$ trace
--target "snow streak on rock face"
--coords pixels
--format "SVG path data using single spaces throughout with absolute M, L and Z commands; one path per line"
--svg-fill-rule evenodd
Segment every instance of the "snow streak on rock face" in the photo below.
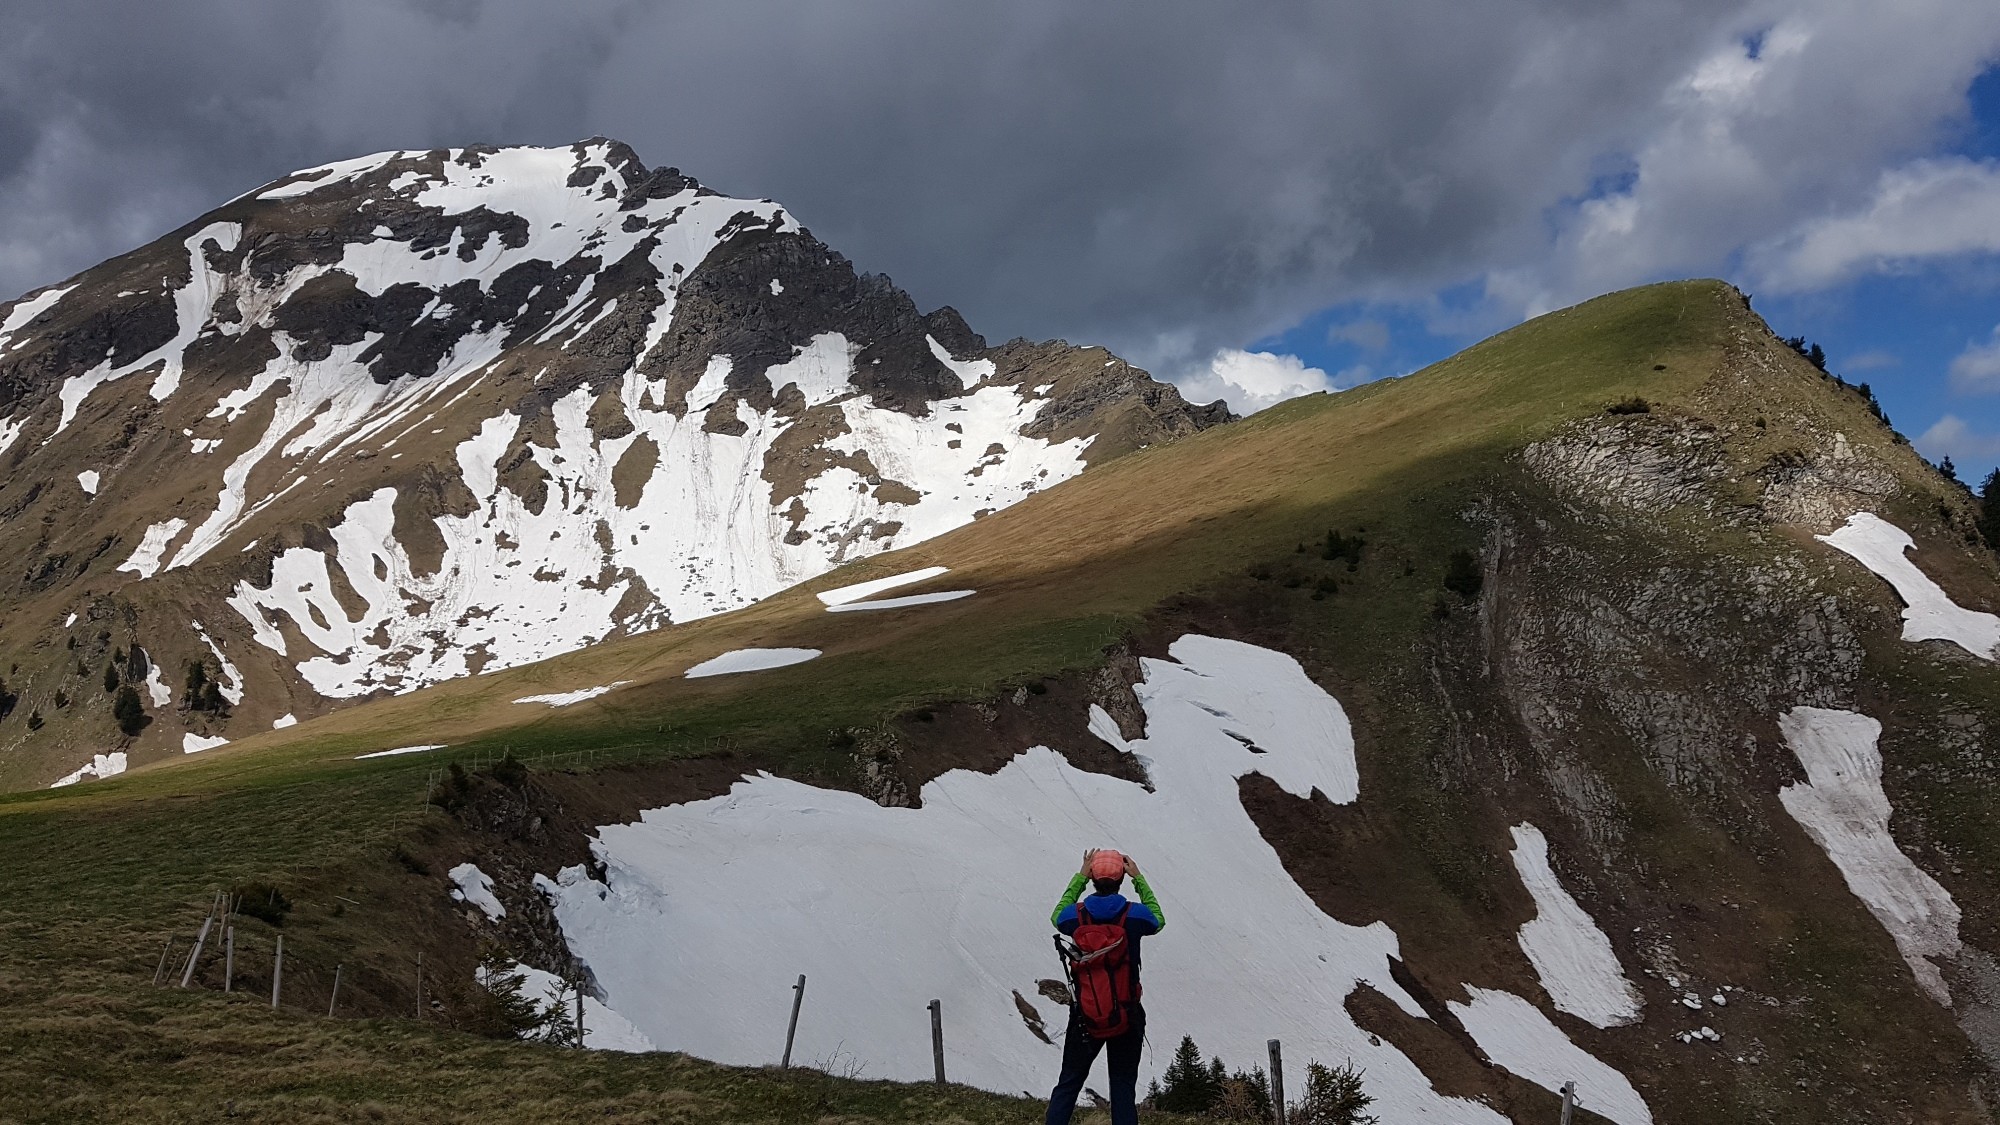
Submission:
M 2000 617 L 1960 607 L 1932 580 L 1904 555 L 1915 543 L 1905 531 L 1867 511 L 1853 514 L 1842 528 L 1817 538 L 1853 557 L 1874 573 L 1892 584 L 1905 604 L 1903 638 L 1909 641 L 1946 640 L 1985 660 L 1996 660 L 1996 646 L 2000 646 Z
M 1028 1005 L 1058 1040 L 1067 1011 L 1039 996 L 1036 982 L 1061 975 L 1048 945 L 1048 914 L 1083 845 L 1114 846 L 1141 861 L 1160 895 L 1168 926 L 1144 945 L 1148 1010 L 1158 1026 L 1185 1031 L 1238 1067 L 1259 1061 L 1275 1028 L 1299 1058 L 1350 1059 L 1362 1069 L 1384 1119 L 1499 1124 L 1504 1119 L 1483 1104 L 1439 1095 L 1409 1057 L 1353 1025 L 1342 1001 L 1365 982 L 1420 1020 L 1424 1011 L 1390 976 L 1398 938 L 1384 923 L 1352 928 L 1326 916 L 1294 882 L 1239 800 L 1238 779 L 1256 771 L 1295 795 L 1351 802 L 1359 794 L 1352 736 L 1344 711 L 1285 654 L 1191 634 L 1171 646 L 1172 660 L 1145 660 L 1139 694 L 1149 736 L 1128 744 L 1100 709 L 1089 730 L 1144 765 L 1154 788 L 1078 769 L 1047 747 L 1031 747 L 991 776 L 954 770 L 924 786 L 919 809 L 883 808 L 864 797 L 759 775 L 719 798 L 645 812 L 639 822 L 602 828 L 593 849 L 607 872 L 601 884 L 577 866 L 544 883 L 571 946 L 614 1004 L 658 1046 L 741 1064 L 769 1064 L 777 1054 L 769 1029 L 785 1025 L 790 994 L 770 988 L 771 967 L 810 977 L 795 1059 L 856 1055 L 869 1076 L 920 1080 L 931 1072 L 924 1004 L 942 998 L 953 1078 L 1006 1092 L 1047 1088 L 1058 1068 L 1060 1048 L 1034 1036 L 1017 1005 Z M 1256 928 L 1217 923 L 1239 916 L 1255 903 Z M 1151 1077 L 1166 1059 L 1141 1063 Z
M 1633 1023 L 1639 1019 L 1643 998 L 1625 975 L 1607 936 L 1562 885 L 1550 864 L 1547 839 L 1534 825 L 1523 823 L 1510 829 L 1516 846 L 1510 855 L 1521 880 L 1536 902 L 1538 915 L 1520 929 L 1518 941 L 1556 1007 L 1601 1028 Z
M 1881 784 L 1882 760 L 1877 743 L 1883 727 L 1877 720 L 1851 711 L 1797 706 L 1779 718 L 1780 732 L 1806 772 L 1806 782 L 1784 786 L 1778 795 L 1785 808 L 1839 869 L 1848 887 L 1886 928 L 1926 993 L 1949 1008 L 1950 993 L 1933 958 L 1949 960 L 1960 952 L 1960 909 L 1947 891 L 1898 848 L 1888 828 L 1892 809 Z

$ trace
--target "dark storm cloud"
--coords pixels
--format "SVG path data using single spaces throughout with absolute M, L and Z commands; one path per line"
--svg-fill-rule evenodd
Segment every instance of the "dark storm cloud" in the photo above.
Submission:
M 914 0 L 829 3 L 447 0 L 291 3 L 280 0 L 184 0 L 170 5 L 75 4 L 10 15 L 0 73 L 0 287 L 13 292 L 53 280 L 148 239 L 288 170 L 369 151 L 476 143 L 561 143 L 597 133 L 629 141 L 651 165 L 674 164 L 727 192 L 776 198 L 864 268 L 891 273 L 926 306 L 952 302 L 988 335 L 1059 335 L 1107 342 L 1170 366 L 1249 339 L 1339 299 L 1415 295 L 1505 267 L 1530 268 L 1551 251 L 1550 213 L 1672 122 L 1670 91 L 1702 59 L 1800 4 L 1745 5 L 1727 0 L 1529 0 L 1316 4 L 1019 0 L 991 6 Z

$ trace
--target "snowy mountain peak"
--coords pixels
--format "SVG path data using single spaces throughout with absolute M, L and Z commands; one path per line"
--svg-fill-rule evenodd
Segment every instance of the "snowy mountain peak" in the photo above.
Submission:
M 137 645 L 168 666 L 170 683 L 190 661 L 243 666 L 245 702 L 233 709 L 156 715 L 138 746 L 220 737 L 242 725 L 555 655 L 612 637 L 740 607 L 843 562 L 936 535 L 1075 475 L 1089 463 L 1226 419 L 1098 351 L 1017 341 L 992 349 L 949 307 L 926 315 L 886 278 L 858 273 L 772 201 L 724 197 L 674 169 L 648 170 L 627 146 L 600 138 L 564 148 L 483 148 L 381 153 L 300 171 L 233 201 L 157 242 L 0 308 L 0 521 L 13 574 L 7 636 L 42 636 L 73 612 L 86 666 Z M 107 716 L 69 715 L 63 731 L 8 737 L 77 748 L 29 770 L 56 776 L 118 736 Z M 66 658 L 19 682 L 34 693 L 75 672 Z

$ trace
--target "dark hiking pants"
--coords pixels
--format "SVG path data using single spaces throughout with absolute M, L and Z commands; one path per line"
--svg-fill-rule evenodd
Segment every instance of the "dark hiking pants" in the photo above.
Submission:
M 1144 1009 L 1135 1009 L 1132 1024 L 1126 1034 L 1111 1040 L 1098 1040 L 1088 1035 L 1072 1007 L 1065 1039 L 1061 1075 L 1051 1095 L 1045 1125 L 1068 1125 L 1076 1103 L 1100 1049 L 1107 1048 L 1108 1090 L 1112 1125 L 1136 1125 L 1136 1088 L 1138 1068 L 1145 1031 Z

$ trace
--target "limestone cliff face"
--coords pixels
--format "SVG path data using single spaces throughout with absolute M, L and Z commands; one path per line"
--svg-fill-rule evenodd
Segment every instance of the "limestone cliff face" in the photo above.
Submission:
M 300 172 L 232 202 L 156 242 L 0 309 L 0 648 L 16 710 L 43 725 L 0 724 L 0 785 L 40 784 L 115 746 L 135 762 L 365 697 L 512 665 L 747 604 L 848 560 L 911 544 L 1015 502 L 1113 455 L 1227 420 L 1098 349 L 1020 342 L 992 349 L 949 307 L 925 314 L 885 277 L 859 273 L 774 202 L 724 197 L 674 169 L 648 170 L 624 144 L 598 140 L 558 149 L 472 149 L 385 153 Z M 133 740 L 112 725 L 103 669 L 115 661 L 138 686 L 152 722 Z M 225 691 L 224 706 L 181 708 L 188 666 L 199 661 Z

